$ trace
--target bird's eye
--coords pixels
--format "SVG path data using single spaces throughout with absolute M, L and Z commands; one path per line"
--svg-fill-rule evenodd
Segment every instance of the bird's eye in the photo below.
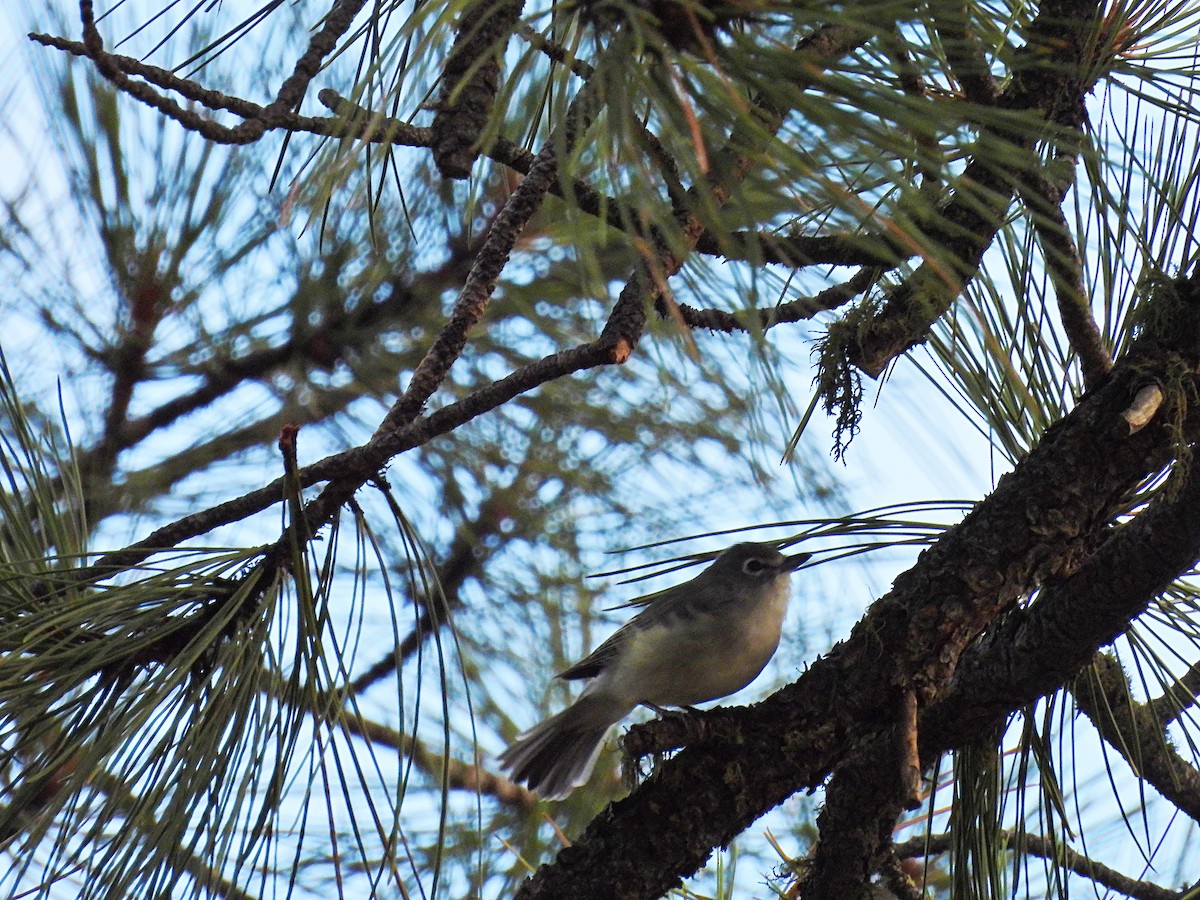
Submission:
M 750 575 L 755 575 L 764 571 L 766 566 L 761 560 L 752 558 L 746 561 L 743 565 L 743 573 Z

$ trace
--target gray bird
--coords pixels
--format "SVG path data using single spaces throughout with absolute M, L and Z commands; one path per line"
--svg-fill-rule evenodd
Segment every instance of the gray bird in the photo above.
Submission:
M 556 676 L 563 679 L 591 679 L 578 699 L 569 707 L 523 733 L 498 757 L 502 770 L 546 799 L 561 799 L 589 779 L 608 729 L 640 704 L 660 711 L 664 707 L 686 707 L 727 696 L 749 684 L 762 670 L 776 651 L 790 594 L 790 573 L 812 555 L 808 553 L 785 556 L 769 544 L 739 543 L 722 552 L 710 566 L 689 581 L 625 605 L 646 607 L 585 658 Z

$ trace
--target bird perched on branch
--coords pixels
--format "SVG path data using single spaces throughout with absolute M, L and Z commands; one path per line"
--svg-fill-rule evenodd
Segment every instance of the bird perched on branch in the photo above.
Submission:
M 768 544 L 741 543 L 724 550 L 711 565 L 693 579 L 629 604 L 646 607 L 589 655 L 557 676 L 564 679 L 591 679 L 578 699 L 568 708 L 523 733 L 498 758 L 503 770 L 545 798 L 561 799 L 588 780 L 609 728 L 641 704 L 660 711 L 665 707 L 687 707 L 733 694 L 756 678 L 776 651 L 790 594 L 790 574 L 812 554 L 784 555 Z

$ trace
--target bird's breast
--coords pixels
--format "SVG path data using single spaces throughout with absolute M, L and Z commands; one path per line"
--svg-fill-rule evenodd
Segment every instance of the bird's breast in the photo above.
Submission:
M 777 648 L 790 592 L 789 580 L 782 578 L 763 588 L 756 602 L 724 604 L 707 611 L 692 605 L 686 613 L 654 624 L 632 635 L 618 664 L 607 674 L 608 688 L 639 702 L 665 706 L 688 706 L 724 697 L 746 686 L 761 672 Z

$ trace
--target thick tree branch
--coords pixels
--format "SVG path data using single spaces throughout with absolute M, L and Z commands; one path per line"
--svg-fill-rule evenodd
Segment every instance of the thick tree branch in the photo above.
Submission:
M 1001 726 L 1009 715 L 1065 684 L 1092 657 L 1096 648 L 1114 639 L 1169 584 L 1200 557 L 1200 478 L 1190 477 L 1180 489 L 1165 488 L 1135 520 L 1121 527 L 1068 578 L 1044 589 L 1034 606 L 1013 612 L 1005 623 L 965 653 L 944 697 L 928 709 L 921 719 L 921 758 L 929 766 L 942 752 L 962 746 Z M 1151 717 L 1151 705 L 1133 705 L 1118 667 L 1121 684 L 1106 677 L 1102 687 L 1089 677 L 1090 694 L 1077 686 L 1075 694 L 1104 737 L 1161 793 L 1194 819 L 1200 811 L 1200 778 L 1193 767 L 1168 748 L 1162 721 Z M 865 821 L 895 822 L 898 793 L 883 783 L 875 794 L 861 790 L 859 813 Z M 881 848 L 867 845 L 859 849 L 859 859 L 877 861 Z M 864 782 L 880 784 L 879 772 L 863 769 Z M 874 755 L 886 751 L 886 741 L 873 741 Z M 1106 696 L 1106 709 L 1099 709 L 1099 696 Z M 1129 758 L 1135 747 L 1138 759 Z
M 885 230 L 878 233 L 871 232 L 827 235 L 792 234 L 776 234 L 768 232 L 735 232 L 727 236 L 704 235 L 697 244 L 696 251 L 733 260 L 783 265 L 793 269 L 815 265 L 872 266 L 893 267 L 914 254 L 914 248 L 889 239 Z
M 898 723 L 839 765 L 826 785 L 825 802 L 817 820 L 819 838 L 807 865 L 795 882 L 795 895 L 802 900 L 842 900 L 866 896 L 873 877 L 884 867 L 896 821 L 904 809 L 902 795 L 906 792 L 901 776 L 905 760 L 900 752 L 902 725 Z
M 1200 555 L 1200 478 L 1188 476 L 1176 493 L 1164 490 L 1133 521 L 1122 526 L 1068 578 L 1044 587 L 1034 605 L 1013 611 L 1002 624 L 964 654 L 942 697 L 922 718 L 922 758 L 928 762 L 944 750 L 958 745 L 1069 681 L 1091 660 L 1096 649 L 1112 641 L 1181 573 L 1187 571 Z
M 794 894 L 803 900 L 841 900 L 867 896 L 875 874 L 885 874 L 895 823 L 904 809 L 915 809 L 920 805 L 922 766 L 919 758 L 916 696 L 908 691 L 904 697 L 899 722 L 837 766 L 826 785 L 824 805 L 817 819 L 819 837 L 806 866 L 794 882 Z
M 1068 682 L 1089 659 L 1108 660 L 1094 655 L 1095 648 L 1114 639 L 1161 591 L 1200 557 L 1200 477 L 1192 477 L 1181 489 L 1165 488 L 1135 520 L 1119 528 L 1071 576 L 1044 589 L 1040 598 L 1030 609 L 1015 611 L 1003 625 L 965 653 L 943 699 L 933 704 L 920 719 L 921 764 L 928 766 L 942 753 L 984 738 L 1012 713 Z M 1128 759 L 1132 767 L 1189 816 L 1200 816 L 1200 773 L 1170 749 L 1162 722 L 1152 718 L 1151 707 L 1133 705 L 1118 665 L 1106 662 L 1107 677 L 1085 676 L 1087 687 L 1075 689 L 1076 699 L 1104 737 Z M 888 739 L 878 737 L 838 770 L 830 781 L 827 811 L 850 805 L 857 816 L 849 833 L 863 836 L 852 848 L 836 830 L 838 846 L 828 852 L 843 872 L 851 864 L 861 883 L 876 871 L 901 805 L 902 792 L 883 761 L 890 759 Z M 814 859 L 824 858 L 820 847 Z

